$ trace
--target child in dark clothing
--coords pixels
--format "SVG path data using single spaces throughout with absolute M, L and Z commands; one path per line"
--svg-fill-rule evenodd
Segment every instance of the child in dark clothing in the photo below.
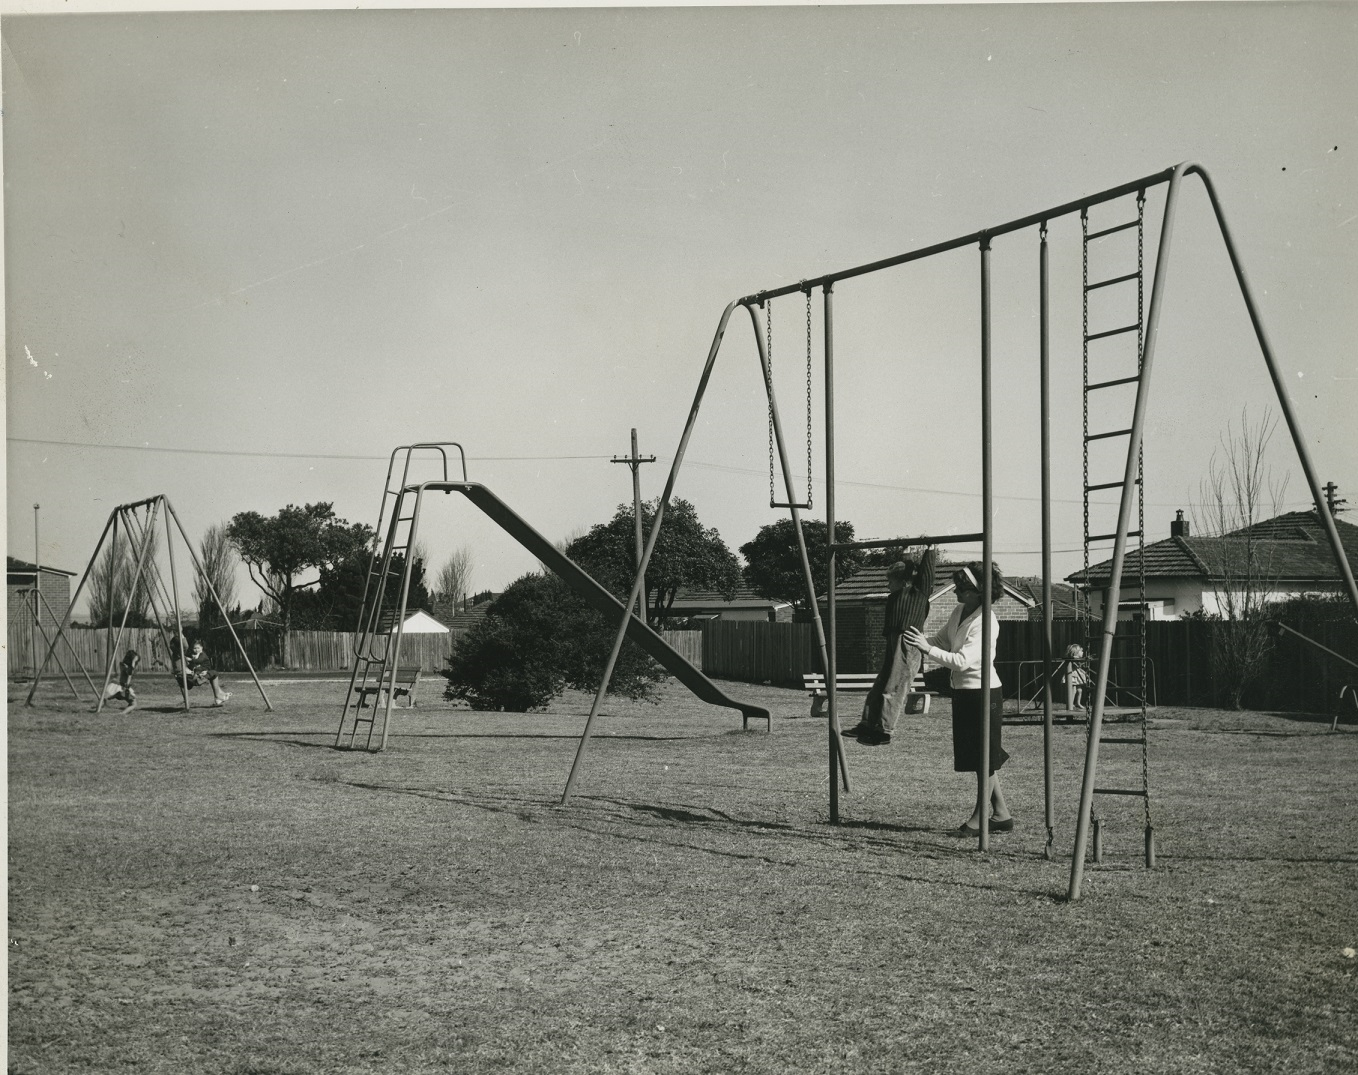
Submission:
M 223 707 L 231 695 L 220 687 L 218 674 L 210 668 L 202 642 L 196 639 L 190 644 L 181 636 L 171 640 L 172 671 L 176 680 L 185 682 L 186 686 L 191 689 L 204 683 L 210 684 L 214 697 L 214 706 Z M 189 651 L 186 663 L 184 656 L 185 649 Z
M 902 634 L 910 627 L 921 628 L 928 616 L 938 554 L 935 548 L 929 547 L 917 563 L 899 561 L 888 568 L 888 596 L 883 633 L 887 641 L 882 667 L 867 697 L 859 724 L 843 732 L 844 736 L 857 737 L 861 745 L 875 746 L 888 744 L 897 722 L 905 707 L 911 686 L 921 664 L 922 656 L 918 649 L 905 645 Z
M 136 650 L 128 650 L 119 666 L 119 676 L 117 684 L 111 682 L 105 687 L 104 699 L 105 703 L 116 700 L 127 702 L 124 712 L 130 711 L 135 707 L 136 693 L 132 686 L 132 680 L 140 662 L 140 656 Z

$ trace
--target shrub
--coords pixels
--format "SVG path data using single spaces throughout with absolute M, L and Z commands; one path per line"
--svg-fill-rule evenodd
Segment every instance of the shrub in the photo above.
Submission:
M 514 581 L 491 605 L 485 617 L 458 641 L 443 673 L 446 679 L 445 699 L 462 701 L 479 710 L 521 712 L 544 708 L 567 687 L 596 691 L 618 624 L 590 608 L 556 576 L 531 574 Z M 610 692 L 636 699 L 652 699 L 663 671 L 632 643 L 626 643 L 610 683 Z

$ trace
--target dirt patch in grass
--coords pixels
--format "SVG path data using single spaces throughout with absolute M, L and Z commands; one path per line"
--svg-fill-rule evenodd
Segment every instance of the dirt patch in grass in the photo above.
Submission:
M 1354 967 L 1358 936 L 1358 822 L 1351 807 L 1358 734 L 1323 722 L 1270 714 L 1161 709 L 1152 728 L 1151 780 L 1160 865 L 1144 870 L 1139 802 L 1104 808 L 1105 862 L 1089 866 L 1081 902 L 1065 902 L 1085 729 L 1057 728 L 1054 857 L 1046 861 L 1040 726 L 1007 727 L 1007 786 L 1019 826 L 982 853 L 950 832 L 968 813 L 975 779 L 951 772 L 947 700 L 907 721 L 889 748 L 848 747 L 852 783 L 838 828 L 827 824 L 826 735 L 801 692 L 730 685 L 775 713 L 771 735 L 668 685 L 660 705 L 608 703 L 573 801 L 558 805 L 590 699 L 570 694 L 544 715 L 476 714 L 428 699 L 400 714 L 383 755 L 333 749 L 345 683 L 270 683 L 271 713 L 242 686 L 226 709 L 177 710 L 168 690 L 140 712 L 95 716 L 46 688 L 32 709 L 10 689 L 10 1072 L 34 1072 L 670 1072 L 1342 1072 L 1358 1068 Z M 1138 752 L 1104 750 L 1107 780 L 1141 782 Z

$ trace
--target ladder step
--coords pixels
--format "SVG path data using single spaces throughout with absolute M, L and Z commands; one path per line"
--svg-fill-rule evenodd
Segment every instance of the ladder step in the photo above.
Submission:
M 1140 278 L 1140 272 L 1133 272 L 1125 275 L 1109 279 L 1086 285 L 1084 289 L 1086 292 Z
M 1085 238 L 1086 242 L 1138 226 L 1140 220 L 1133 220 L 1133 221 L 1111 227 L 1095 232 L 1088 234 Z
M 1126 484 L 1122 481 L 1111 482 L 1084 486 L 1086 492 L 1101 490 L 1111 488 L 1119 488 Z M 1133 483 L 1135 485 L 1141 485 L 1141 478 L 1136 478 Z
M 1101 433 L 1094 434 L 1085 436 L 1085 441 L 1087 442 L 1114 437 L 1130 435 L 1134 431 L 1130 428 Z
M 1139 330 L 1141 327 L 1140 323 L 1137 323 L 1093 334 L 1086 335 L 1084 338 L 1087 343 L 1095 340 Z
M 1112 533 L 1097 535 L 1090 535 L 1086 541 L 1093 542 L 1117 538 L 1117 532 Z M 1137 537 L 1141 536 L 1141 530 L 1136 530 L 1127 532 L 1127 538 Z
M 1103 795 L 1125 796 L 1136 797 L 1147 797 L 1146 791 L 1141 789 L 1136 790 L 1100 788 L 1095 787 L 1092 794 Z
M 1101 389 L 1140 381 L 1140 374 L 1126 377 L 1114 379 L 1087 385 L 1085 389 L 1086 393 Z

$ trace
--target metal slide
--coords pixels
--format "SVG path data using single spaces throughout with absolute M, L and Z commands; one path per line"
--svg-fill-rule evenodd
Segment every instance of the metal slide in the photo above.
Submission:
M 422 482 L 421 489 L 462 493 L 478 508 L 558 576 L 590 605 L 608 617 L 618 618 L 624 611 L 623 603 L 558 549 L 485 486 L 469 482 Z M 633 616 L 628 621 L 627 636 L 681 682 L 696 696 L 706 702 L 740 711 L 744 728 L 751 718 L 764 719 L 772 727 L 768 709 L 732 699 L 698 669 L 665 642 L 663 638 L 640 619 Z

